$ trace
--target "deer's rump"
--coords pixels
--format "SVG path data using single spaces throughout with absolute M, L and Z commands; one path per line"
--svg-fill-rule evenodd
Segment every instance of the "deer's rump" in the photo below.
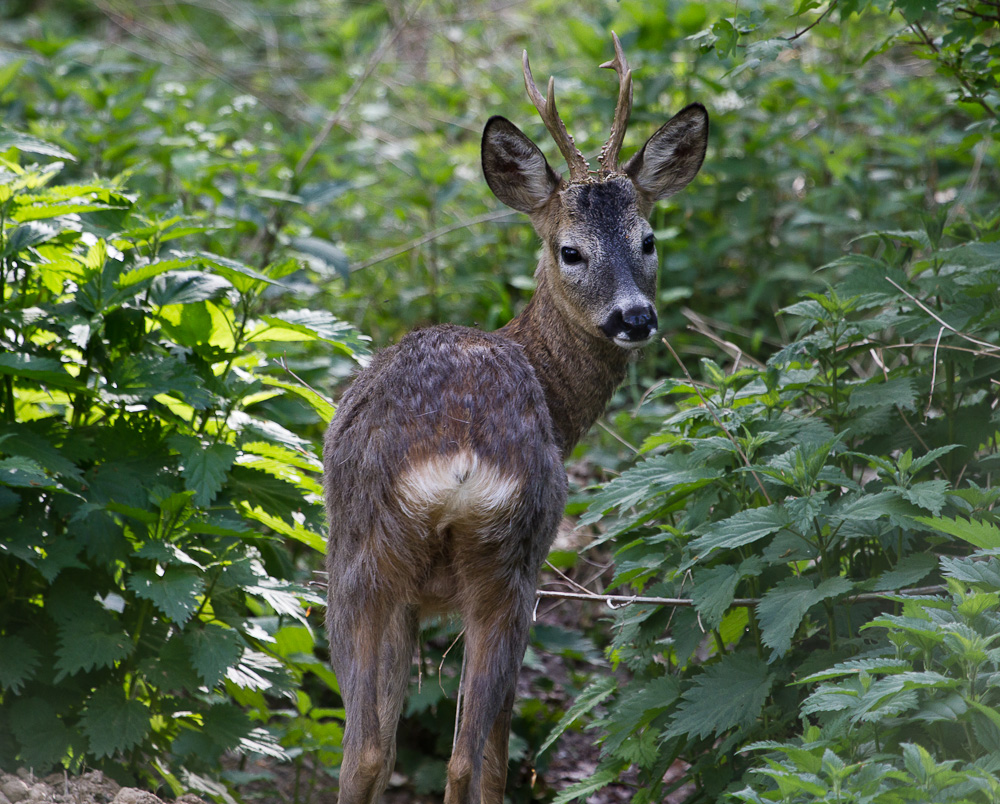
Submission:
M 489 579 L 501 588 L 512 575 L 533 575 L 544 556 L 548 540 L 512 539 L 511 534 L 552 528 L 543 512 L 562 509 L 567 486 L 543 390 L 521 347 L 501 335 L 448 325 L 416 331 L 376 355 L 370 366 L 363 370 L 342 400 L 326 438 L 324 459 L 330 538 L 330 564 L 349 585 L 368 594 L 388 593 L 426 610 L 460 608 L 457 579 L 478 573 L 478 567 L 490 567 Z

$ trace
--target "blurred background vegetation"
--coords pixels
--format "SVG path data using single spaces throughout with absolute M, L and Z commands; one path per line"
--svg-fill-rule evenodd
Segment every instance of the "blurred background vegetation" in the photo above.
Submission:
M 478 168 L 481 128 L 491 114 L 504 114 L 535 139 L 558 170 L 563 164 L 524 93 L 519 59 L 526 48 L 537 77 L 554 74 L 561 113 L 585 154 L 594 155 L 606 138 L 616 96 L 615 76 L 596 67 L 611 56 L 610 30 L 618 32 L 634 71 L 635 99 L 626 155 L 684 104 L 700 100 L 712 115 L 709 151 L 702 173 L 688 190 L 653 212 L 661 263 L 659 310 L 663 333 L 692 372 L 704 357 L 726 374 L 763 365 L 794 339 L 803 313 L 781 316 L 777 311 L 852 276 L 862 256 L 899 268 L 943 243 L 995 242 L 1000 181 L 995 130 L 1000 103 L 996 4 L 919 1 L 743 2 L 540 0 L 345 2 L 338 0 L 61 0 L 1 0 L 0 5 L 0 154 L 23 165 L 57 157 L 67 186 L 106 182 L 157 233 L 133 241 L 169 259 L 194 251 L 276 280 L 243 292 L 229 312 L 247 303 L 260 318 L 299 309 L 333 314 L 335 331 L 299 318 L 300 337 L 258 337 L 256 371 L 336 399 L 366 350 L 358 332 L 380 347 L 414 327 L 445 321 L 496 329 L 518 312 L 532 293 L 536 240 L 527 222 L 492 198 Z M 275 649 L 300 690 L 273 696 L 226 690 L 271 736 L 270 753 L 291 760 L 291 788 L 272 765 L 254 765 L 252 740 L 239 764 L 191 768 L 267 799 L 275 788 L 297 802 L 334 783 L 339 741 L 336 683 L 307 656 L 324 654 L 320 607 L 313 607 L 285 630 Z M 558 777 L 555 759 L 535 753 L 579 693 L 608 673 L 609 625 L 594 608 L 542 609 L 512 740 L 512 801 L 547 800 L 587 773 Z M 618 476 L 644 441 L 648 452 L 671 442 L 664 421 L 678 406 L 662 393 L 638 409 L 645 391 L 681 370 L 667 348 L 648 348 L 603 420 L 574 452 L 570 473 L 578 491 L 568 513 L 578 516 L 593 498 L 582 487 Z M 403 721 L 398 787 L 408 797 L 439 794 L 449 747 L 456 675 L 442 659 L 458 629 L 446 621 L 430 629 L 420 664 L 424 677 Z M 256 418 L 280 425 L 314 461 L 325 425 L 323 405 L 298 393 L 252 396 L 248 390 L 239 400 Z M 661 791 L 663 772 L 640 739 L 651 718 L 617 742 L 617 762 L 579 795 L 615 784 Z M 271 575 L 306 585 L 322 558 L 299 531 L 265 555 Z M 562 541 L 552 561 L 581 581 L 595 582 L 609 563 L 608 545 L 579 557 L 592 532 L 584 529 Z M 137 745 L 120 770 L 181 789 L 166 760 L 154 772 L 147 746 Z M 305 494 L 299 503 L 274 503 L 285 515 L 284 536 L 294 520 L 314 534 L 323 528 L 318 498 Z M 972 297 L 951 300 L 964 310 L 995 305 L 995 254 L 989 251 L 975 266 L 990 270 Z M 124 230 L 86 216 L 77 229 L 102 237 Z M 995 315 L 976 309 L 983 340 L 995 344 Z M 967 393 L 990 396 L 989 364 L 972 372 L 984 385 Z M 0 742 L 0 760 L 23 763 L 15 744 Z M 21 683 L 6 683 L 0 707 L 11 708 Z M 859 368 L 845 357 L 832 368 L 835 377 Z M 691 794 L 709 799 L 719 791 L 698 782 Z M 882 454 L 899 456 L 910 443 L 881 445 Z M 831 316 L 849 316 L 858 306 L 833 304 Z M 636 777 L 636 768 L 659 772 L 660 782 Z M 73 747 L 73 768 L 94 761 Z M 931 447 L 961 442 L 952 429 Z M 267 601 L 246 616 L 274 615 Z M 989 403 L 968 415 L 992 420 Z M 827 397 L 811 388 L 806 408 Z M 946 477 L 956 488 L 962 477 L 950 467 Z M 203 780 L 205 794 L 229 796 Z

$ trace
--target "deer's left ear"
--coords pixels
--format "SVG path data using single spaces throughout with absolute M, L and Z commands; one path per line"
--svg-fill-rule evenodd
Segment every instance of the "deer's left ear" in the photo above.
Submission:
M 623 172 L 630 177 L 649 207 L 653 202 L 667 198 L 687 186 L 699 171 L 705 155 L 708 133 L 708 115 L 706 109 L 697 102 L 686 107 L 660 128 L 622 167 Z

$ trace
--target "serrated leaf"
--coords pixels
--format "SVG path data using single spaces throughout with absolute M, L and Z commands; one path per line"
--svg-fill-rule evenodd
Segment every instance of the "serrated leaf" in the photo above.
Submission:
M 23 687 L 24 683 L 33 677 L 40 663 L 40 654 L 19 636 L 0 636 L 0 689 L 8 690 L 15 694 L 19 693 Z
M 91 752 L 98 758 L 109 757 L 132 748 L 142 742 L 150 730 L 150 713 L 146 706 L 136 700 L 128 700 L 122 687 L 117 684 L 109 684 L 98 689 L 92 694 L 80 719 L 82 730 L 89 740 Z
M 153 569 L 143 569 L 135 571 L 128 579 L 127 586 L 138 596 L 151 601 L 178 626 L 183 626 L 198 608 L 200 595 L 204 589 L 204 582 L 196 570 L 177 566 L 168 566 L 160 573 Z
M 718 567 L 700 571 L 695 574 L 695 585 L 691 594 L 694 605 L 702 618 L 705 628 L 711 630 L 717 626 L 734 598 L 736 588 L 741 578 L 737 567 L 730 565 L 722 565 Z
M 710 482 L 721 474 L 716 470 L 692 466 L 690 460 L 681 455 L 670 454 L 652 457 L 629 469 L 609 483 L 595 495 L 586 512 L 580 519 L 580 526 L 591 524 L 599 520 L 612 508 L 625 509 L 639 505 L 658 495 L 684 495 Z
M 1000 589 L 1000 562 L 993 555 L 983 560 L 974 560 L 962 557 L 956 558 L 941 556 L 940 563 L 943 575 L 970 584 L 982 585 L 990 589 Z
M 183 473 L 186 489 L 194 493 L 194 503 L 200 507 L 206 506 L 214 499 L 225 483 L 227 475 L 237 456 L 237 448 L 225 443 L 219 443 L 203 446 L 198 439 L 188 436 L 176 436 L 169 439 L 169 444 L 180 452 L 183 462 Z
M 889 407 L 898 407 L 904 410 L 916 410 L 916 389 L 914 381 L 909 377 L 893 377 L 887 380 L 881 380 L 870 381 L 864 385 L 852 386 L 847 411 L 851 412 L 864 408 Z
M 905 672 L 913 667 L 908 660 L 888 658 L 875 658 L 873 659 L 854 659 L 837 663 L 825 670 L 814 673 L 802 679 L 792 682 L 794 684 L 805 684 L 848 676 L 855 676 L 863 672 L 871 674 L 888 674 Z
M 71 161 L 76 161 L 75 157 L 64 149 L 50 142 L 28 134 L 3 128 L 0 132 L 0 152 L 13 147 L 23 152 L 55 157 L 61 159 L 67 159 Z
M 192 665 L 208 687 L 213 687 L 226 676 L 229 669 L 237 665 L 242 655 L 245 644 L 243 639 L 238 632 L 210 623 L 200 628 L 190 628 L 184 633 L 183 640 L 188 652 Z
M 72 616 L 63 616 L 58 623 L 59 643 L 56 649 L 57 659 L 55 666 L 59 672 L 56 678 L 57 682 L 67 675 L 102 667 L 109 667 L 126 658 L 132 652 L 133 644 L 113 614 L 102 608 L 88 606 Z
M 201 271 L 187 271 L 163 269 L 163 273 L 155 276 L 150 288 L 150 300 L 155 306 L 183 305 L 217 298 L 233 287 L 226 278 Z M 163 267 L 161 263 L 154 263 L 141 269 L 124 274 L 118 281 L 118 285 L 131 284 L 142 280 L 142 272 L 149 273 L 155 269 Z M 191 264 L 185 260 L 172 260 L 168 263 Z
M 793 525 L 791 518 L 786 510 L 780 505 L 774 504 L 768 506 L 744 510 L 728 518 L 705 527 L 704 534 L 690 543 L 689 547 L 701 560 L 715 549 L 732 549 L 753 543 Z
M 915 520 L 944 533 L 964 540 L 981 549 L 995 549 L 1000 548 L 1000 527 L 991 522 L 964 519 L 960 517 L 952 518 L 916 516 Z
M 871 587 L 875 591 L 893 591 L 905 588 L 919 582 L 937 567 L 938 561 L 936 556 L 928 553 L 914 553 L 901 559 L 892 570 L 883 573 Z
M 753 724 L 761 711 L 774 681 L 774 676 L 770 674 L 764 661 L 750 653 L 725 654 L 717 663 L 708 666 L 692 680 L 692 684 L 682 695 L 683 700 L 666 734 L 668 737 L 686 735 L 695 739 L 721 735 L 732 728 L 747 728 Z
M 919 507 L 929 511 L 935 516 L 939 515 L 948 500 L 946 495 L 952 484 L 945 479 L 938 479 L 917 483 L 908 488 L 900 490 L 903 498 Z
M 581 716 L 591 711 L 608 697 L 617 687 L 617 680 L 612 676 L 599 676 L 584 689 L 545 739 L 535 755 L 540 756 L 551 747 L 560 736 Z
M 36 697 L 22 698 L 14 700 L 9 710 L 9 728 L 19 744 L 19 759 L 27 765 L 38 768 L 47 767 L 63 759 L 68 753 L 75 740 L 75 734 L 58 716 L 52 704 L 43 698 Z
M 267 512 L 260 506 L 253 506 L 247 501 L 242 501 L 237 505 L 244 516 L 265 525 L 277 533 L 305 544 L 320 553 L 324 553 L 326 549 L 326 541 L 323 536 L 307 528 L 298 521 L 292 526 L 284 520 Z
M 571 802 L 583 800 L 591 794 L 609 785 L 617 779 L 617 773 L 611 769 L 597 770 L 593 775 L 566 788 L 557 795 L 551 804 L 567 804 Z
M 840 577 L 828 578 L 815 587 L 809 578 L 791 577 L 773 587 L 764 594 L 757 606 L 757 614 L 761 629 L 763 643 L 772 649 L 771 661 L 783 656 L 791 647 L 792 638 L 809 608 L 828 598 L 844 594 L 852 589 L 853 585 L 848 579 Z
M 0 374 L 8 374 L 20 379 L 28 379 L 47 384 L 52 384 L 58 387 L 80 391 L 85 390 L 85 386 L 77 379 L 67 373 L 62 362 L 52 358 L 41 358 L 22 353 L 5 353 L 0 355 Z

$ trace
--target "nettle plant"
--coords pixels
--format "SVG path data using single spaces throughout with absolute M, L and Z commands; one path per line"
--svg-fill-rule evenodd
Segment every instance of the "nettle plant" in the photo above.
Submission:
M 1000 695 L 997 691 L 1000 668 L 1000 650 L 997 645 L 1000 622 L 1000 529 L 991 523 L 927 518 L 928 522 L 984 548 L 969 557 L 941 558 L 940 571 L 947 581 L 948 595 L 888 596 L 900 613 L 883 613 L 862 627 L 882 632 L 881 647 L 800 680 L 814 689 L 802 704 L 802 714 L 820 724 L 807 726 L 800 738 L 784 742 L 764 741 L 747 746 L 745 750 L 763 752 L 766 765 L 752 769 L 751 784 L 728 800 L 756 803 L 837 801 L 894 803 L 899 802 L 1000 801 Z
M 271 314 L 262 313 L 261 294 L 298 266 L 291 260 L 258 271 L 234 260 L 180 247 L 202 228 L 177 211 L 151 216 L 118 180 L 60 184 L 61 161 L 33 165 L 24 157 L 72 158 L 57 146 L 5 129 L 0 132 L 0 691 L 0 766 L 102 768 L 114 774 L 158 772 L 175 791 L 190 785 L 228 749 L 285 756 L 282 740 L 300 752 L 318 728 L 327 750 L 337 750 L 339 725 L 301 721 L 312 709 L 306 691 L 292 691 L 309 671 L 321 687 L 337 689 L 332 674 L 311 657 L 314 639 L 307 607 L 321 600 L 294 579 L 303 577 L 302 559 L 322 550 L 319 463 L 313 444 L 259 413 L 268 400 L 295 399 L 319 421 L 330 417 L 331 405 L 266 354 L 318 341 L 346 358 L 363 354 L 364 346 L 351 330 L 327 313 L 307 310 Z
M 696 782 L 695 801 L 714 801 L 748 764 L 740 749 L 752 741 L 784 738 L 811 709 L 799 710 L 807 690 L 797 683 L 857 657 L 882 656 L 892 643 L 865 623 L 891 627 L 889 616 L 922 604 L 885 595 L 900 590 L 934 591 L 943 582 L 939 562 L 964 549 L 949 539 L 959 529 L 989 527 L 1000 491 L 991 487 L 990 474 L 998 461 L 994 382 L 1000 356 L 998 319 L 1000 248 L 994 219 L 945 229 L 945 215 L 928 218 L 925 231 L 874 233 L 870 253 L 851 254 L 825 268 L 833 286 L 782 311 L 799 325 L 798 336 L 763 365 L 737 365 L 728 372 L 709 359 L 702 360 L 703 379 L 666 380 L 651 396 L 672 399 L 676 411 L 642 444 L 643 460 L 599 490 L 580 523 L 590 526 L 614 511 L 598 539 L 615 549 L 613 589 L 689 601 L 690 607 L 634 604 L 615 615 L 608 658 L 627 673 L 595 681 L 556 731 L 601 705 L 592 727 L 604 746 L 597 774 L 558 796 L 557 801 L 572 801 L 638 767 L 640 787 L 634 802 L 659 801 L 669 790 L 663 776 L 677 759 L 690 766 L 687 780 Z M 904 690 L 914 691 L 920 683 L 903 675 Z

